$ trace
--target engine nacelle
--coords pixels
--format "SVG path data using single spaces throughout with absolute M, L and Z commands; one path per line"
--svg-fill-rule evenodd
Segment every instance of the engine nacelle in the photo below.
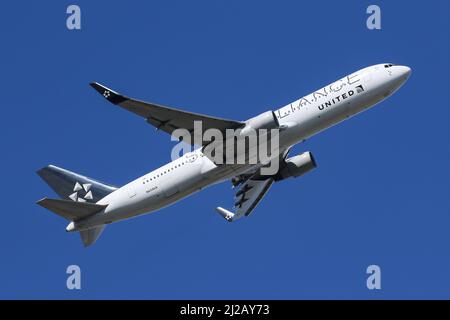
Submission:
M 311 152 L 308 151 L 296 156 L 289 158 L 285 161 L 285 165 L 278 173 L 275 178 L 277 181 L 286 179 L 287 178 L 292 177 L 296 178 L 316 168 L 317 165 L 313 156 Z
M 273 111 L 268 111 L 246 121 L 246 126 L 242 129 L 241 134 L 242 135 L 246 135 L 249 131 L 253 130 L 266 129 L 270 130 L 271 129 L 275 129 L 279 127 L 279 123 L 277 118 Z

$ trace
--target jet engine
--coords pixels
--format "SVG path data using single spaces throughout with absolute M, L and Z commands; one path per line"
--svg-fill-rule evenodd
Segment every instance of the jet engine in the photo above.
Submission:
M 296 178 L 316 168 L 317 165 L 313 156 L 311 152 L 308 151 L 296 156 L 286 159 L 283 166 L 280 169 L 275 178 L 276 181 L 280 181 L 292 177 Z

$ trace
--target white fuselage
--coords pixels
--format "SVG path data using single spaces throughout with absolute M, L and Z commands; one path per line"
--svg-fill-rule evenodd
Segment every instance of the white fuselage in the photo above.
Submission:
M 407 67 L 384 64 L 379 64 L 362 69 L 275 111 L 280 125 L 287 129 L 280 131 L 279 140 L 280 150 L 285 149 L 374 105 L 390 95 L 400 87 L 409 76 L 411 70 Z M 98 204 L 108 205 L 103 211 L 84 220 L 78 221 L 75 226 L 75 230 L 81 230 L 151 212 L 174 203 L 210 185 L 226 180 L 250 170 L 262 164 L 239 166 L 228 165 L 216 166 L 208 157 L 204 156 L 199 148 L 123 186 L 100 200 Z

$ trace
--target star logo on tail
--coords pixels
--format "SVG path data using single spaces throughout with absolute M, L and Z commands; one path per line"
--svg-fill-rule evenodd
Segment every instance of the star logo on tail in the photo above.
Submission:
M 74 201 L 79 202 L 85 202 L 93 199 L 92 191 L 90 189 L 92 185 L 93 184 L 88 183 L 84 184 L 79 184 L 81 183 L 77 182 L 76 183 L 73 190 L 74 192 L 68 197 Z M 79 192 L 84 193 L 84 196 L 79 196 Z M 82 192 L 79 191 L 84 191 Z

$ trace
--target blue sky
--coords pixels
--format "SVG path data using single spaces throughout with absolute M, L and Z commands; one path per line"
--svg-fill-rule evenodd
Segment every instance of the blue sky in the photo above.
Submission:
M 65 25 L 68 1 L 48 2 L 17 1 L 4 4 L 0 20 L 2 111 L 1 123 L 2 229 L 0 236 L 0 298 L 136 298 L 140 299 L 201 298 L 211 299 L 410 298 L 450 298 L 450 278 L 449 127 L 450 107 L 448 97 L 450 62 L 448 1 L 409 2 L 405 1 L 310 1 L 226 1 L 76 1 L 82 12 L 82 31 L 68 31 Z M 77 234 L 65 234 L 66 221 L 34 204 L 44 196 L 56 196 L 34 172 L 51 163 L 119 186 L 169 161 L 172 144 L 168 135 L 156 131 L 138 117 L 105 102 L 87 84 L 95 80 L 133 97 L 207 114 L 241 120 L 284 105 L 362 67 L 387 61 L 410 66 L 414 73 L 402 89 L 380 105 L 295 147 L 295 152 L 313 151 L 319 169 L 303 177 L 276 184 L 251 217 L 229 225 L 213 211 L 216 206 L 232 206 L 232 191 L 228 183 L 214 186 L 159 212 L 108 226 L 95 246 L 85 249 Z M 66 266 L 77 263 L 82 269 L 82 291 L 66 290 Z M 382 267 L 382 290 L 370 292 L 366 287 L 366 268 L 373 263 Z M 382 30 L 371 31 L 366 28 L 366 7 L 377 3 L 382 9 Z

